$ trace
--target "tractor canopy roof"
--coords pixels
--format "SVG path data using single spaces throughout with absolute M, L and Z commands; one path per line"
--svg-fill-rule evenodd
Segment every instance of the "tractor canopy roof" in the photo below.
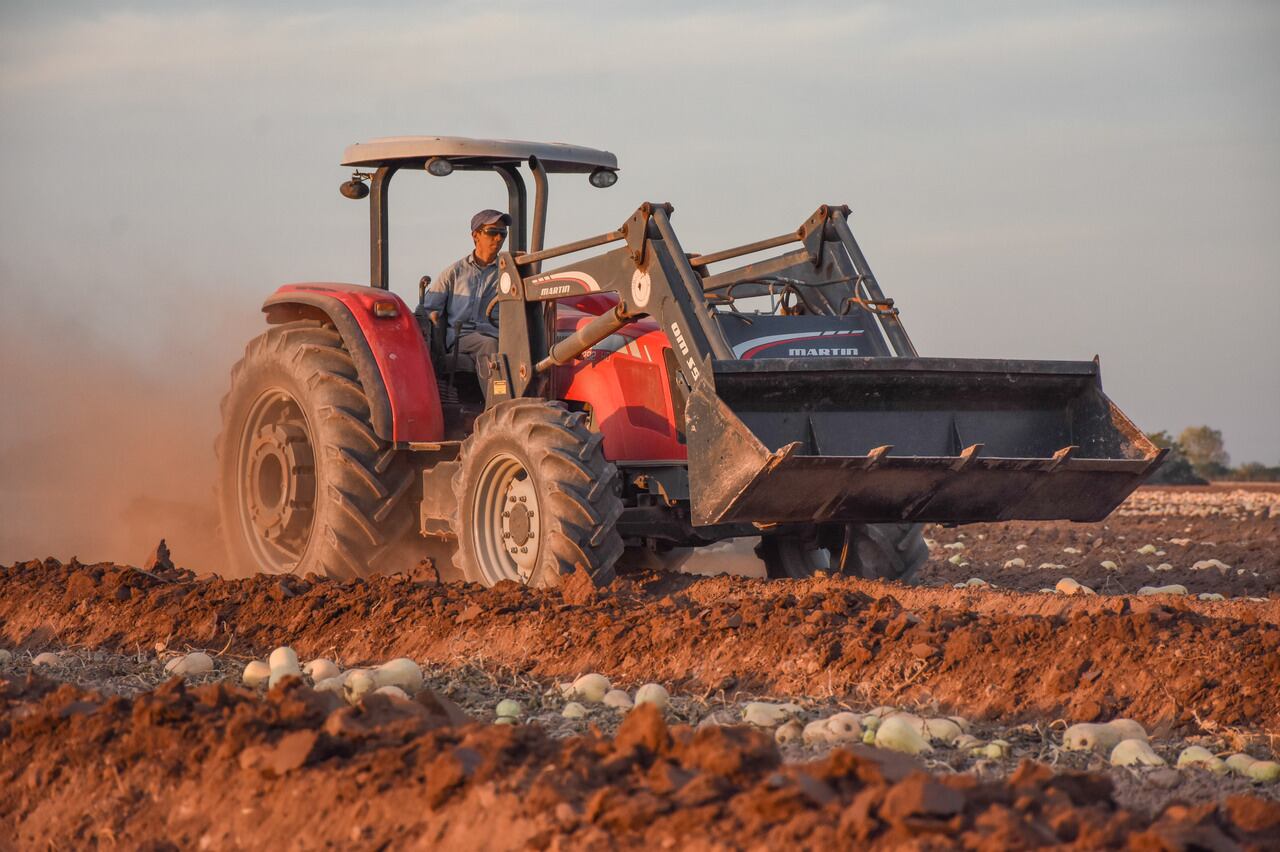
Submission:
M 412 167 L 414 161 L 424 162 L 432 158 L 446 158 L 457 168 L 487 168 L 504 163 L 517 164 L 536 157 L 548 173 L 587 173 L 599 168 L 614 170 L 618 169 L 616 156 L 610 152 L 562 143 L 545 143 L 511 140 L 497 140 L 439 136 L 401 136 L 380 138 L 348 146 L 343 154 L 342 166 L 373 167 L 392 165 Z

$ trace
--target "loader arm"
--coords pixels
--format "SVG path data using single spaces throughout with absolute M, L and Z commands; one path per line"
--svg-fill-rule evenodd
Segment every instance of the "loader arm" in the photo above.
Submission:
M 1098 362 L 919 358 L 891 299 L 886 298 L 848 227 L 846 206 L 822 206 L 793 232 L 706 255 L 686 255 L 671 226 L 669 204 L 644 204 L 616 231 L 550 249 L 500 258 L 500 362 L 497 373 L 503 391 L 513 396 L 542 394 L 551 368 L 566 363 L 641 316 L 653 316 L 670 342 L 680 374 L 687 434 L 690 514 L 694 524 L 924 521 L 957 522 L 1057 518 L 1091 522 L 1105 517 L 1157 466 L 1162 455 L 1102 392 Z M 878 330 L 892 347 L 892 357 L 787 357 L 758 360 L 736 357 L 722 322 L 730 315 L 712 309 L 712 302 L 775 292 L 782 285 L 803 301 L 803 313 L 839 318 L 851 314 Z M 531 333 L 537 303 L 594 293 L 615 293 L 619 303 L 564 340 L 548 345 Z M 796 251 L 712 275 L 709 265 L 798 242 Z M 625 245 L 548 272 L 531 273 L 542 261 L 617 242 Z

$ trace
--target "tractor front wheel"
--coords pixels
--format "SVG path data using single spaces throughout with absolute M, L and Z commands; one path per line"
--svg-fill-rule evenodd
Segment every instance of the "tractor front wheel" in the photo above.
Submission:
M 623 509 L 618 493 L 616 468 L 603 457 L 602 436 L 585 428 L 583 413 L 569 411 L 561 404 L 538 399 L 517 399 L 497 404 L 476 419 L 474 431 L 463 444 L 453 486 L 457 504 L 455 565 L 466 579 L 489 587 L 504 580 L 540 587 L 557 587 L 564 576 L 582 570 L 597 586 L 612 582 L 623 544 L 615 525 Z

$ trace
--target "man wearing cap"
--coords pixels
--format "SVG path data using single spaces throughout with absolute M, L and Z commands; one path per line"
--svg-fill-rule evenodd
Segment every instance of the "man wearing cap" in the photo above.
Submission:
M 477 373 L 482 382 L 488 381 L 487 356 L 496 353 L 498 345 L 498 328 L 484 313 L 497 292 L 498 272 L 497 257 L 507 235 L 511 220 L 508 214 L 492 209 L 484 209 L 471 218 L 471 234 L 475 247 L 473 252 L 447 268 L 428 288 L 422 303 L 428 311 L 439 311 L 447 327 L 446 345 L 450 352 L 458 351 L 458 368 Z

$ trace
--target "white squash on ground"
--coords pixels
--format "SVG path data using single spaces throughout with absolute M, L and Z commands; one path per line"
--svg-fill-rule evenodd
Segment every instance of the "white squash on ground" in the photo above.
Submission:
M 874 731 L 878 727 L 881 722 L 881 716 L 868 714 L 863 716 L 860 721 L 863 728 L 866 730 Z
M 517 725 L 519 721 L 512 717 L 502 716 L 504 717 L 497 717 L 494 721 L 495 725 Z
M 1085 751 L 1110 752 L 1123 738 L 1120 731 L 1107 725 L 1088 723 L 1078 723 L 1067 728 L 1063 736 L 1063 749 L 1070 751 Z
M 1150 766 L 1161 766 L 1166 764 L 1165 760 L 1155 753 L 1148 742 L 1143 739 L 1125 739 L 1118 743 L 1113 749 L 1110 756 L 1111 765 L 1120 766 L 1143 765 Z
M 856 714 L 849 712 L 839 712 L 826 719 L 825 723 L 831 740 L 842 743 L 859 741 L 862 737 L 862 727 Z
M 169 661 L 165 666 L 166 673 L 183 676 L 207 673 L 213 671 L 214 667 L 212 658 L 204 652 L 193 652 Z
M 792 719 L 778 727 L 775 733 L 775 739 L 778 744 L 785 745 L 801 741 L 803 736 L 803 728 L 797 720 Z
M 391 685 L 386 685 L 375 688 L 374 694 L 379 694 L 406 701 L 410 699 L 409 695 L 399 686 Z
M 663 686 L 657 683 L 646 683 L 637 690 L 634 701 L 636 705 L 651 703 L 657 705 L 658 709 L 665 711 L 669 705 L 669 694 Z
M 331 678 L 336 677 L 341 673 L 339 667 L 333 662 L 327 659 L 320 658 L 311 661 L 306 664 L 303 669 L 304 673 L 311 677 L 314 683 Z
M 955 748 L 963 750 L 971 750 L 975 748 L 983 746 L 984 742 L 979 738 L 970 734 L 963 734 L 957 738 L 953 744 Z
M 601 674 L 595 673 L 588 673 L 576 679 L 572 685 L 572 696 L 590 703 L 600 703 L 611 688 L 611 684 L 608 678 Z
M 1104 724 L 1113 730 L 1118 732 L 1121 740 L 1126 739 L 1140 739 L 1145 741 L 1149 739 L 1147 733 L 1141 724 L 1134 720 L 1125 718 L 1117 718 Z
M 1239 753 L 1235 753 L 1225 758 L 1225 764 L 1232 773 L 1239 775 L 1244 775 L 1246 769 L 1257 760 L 1248 754 Z
M 503 699 L 496 704 L 495 711 L 495 715 L 499 717 L 507 717 L 518 718 L 523 715 L 523 709 L 520 703 L 513 699 Z
M 278 669 L 284 670 L 291 669 L 296 672 L 300 672 L 298 658 L 296 653 L 291 647 L 285 646 L 280 646 L 273 650 L 269 656 L 267 662 L 270 669 L 274 671 Z
M 1015 557 L 1006 561 L 1003 566 L 1006 569 L 1021 568 L 1025 568 L 1026 564 L 1025 560 L 1019 557 Z
M 1207 601 L 1211 602 L 1216 601 L 1222 601 L 1226 599 L 1221 593 L 1201 593 L 1197 596 L 1200 601 Z
M 1172 584 L 1160 586 L 1144 586 L 1138 589 L 1137 596 L 1167 595 L 1185 595 L 1189 592 L 1186 587 L 1180 584 Z
M 957 723 L 947 718 L 933 718 L 925 720 L 924 731 L 930 740 L 950 745 L 964 732 Z
M 995 760 L 1005 758 L 1010 754 L 1011 746 L 1008 742 L 1001 739 L 996 739 L 985 745 L 982 749 L 982 753 L 986 758 Z
M 760 727 L 775 727 L 785 722 L 791 714 L 781 705 L 765 702 L 750 702 L 743 708 L 743 718 L 747 723 Z
M 1064 577 L 1058 581 L 1055 587 L 1055 591 L 1067 595 L 1092 595 L 1097 594 L 1089 587 L 1081 584 L 1072 578 L 1068 577 Z
M 355 704 L 362 700 L 365 695 L 377 689 L 379 685 L 371 672 L 362 669 L 348 671 L 343 686 L 343 693 L 348 703 Z
M 918 754 L 932 751 L 932 747 L 913 723 L 902 715 L 895 715 L 883 720 L 875 734 L 874 743 L 878 747 L 910 754 Z
M 319 692 L 332 692 L 343 696 L 344 690 L 345 678 L 340 676 L 322 680 L 315 683 L 314 689 Z
M 371 673 L 378 686 L 392 685 L 397 686 L 411 694 L 421 689 L 424 679 L 420 666 L 414 661 L 408 658 L 401 657 L 383 663 L 375 668 Z
M 580 719 L 586 717 L 588 712 L 583 705 L 575 701 L 569 701 L 562 710 L 561 717 L 568 719 Z
M 58 654 L 51 652 L 42 652 L 33 659 L 32 666 L 52 666 L 54 667 L 62 665 L 62 660 Z
M 1245 775 L 1255 781 L 1266 783 L 1274 783 L 1280 780 L 1280 763 L 1273 761 L 1256 760 L 1245 769 Z
M 802 740 L 805 745 L 811 747 L 828 744 L 833 740 L 826 719 L 820 719 L 809 722 L 802 728 Z
M 242 673 L 242 681 L 247 687 L 255 688 L 261 684 L 268 681 L 270 677 L 270 668 L 265 661 L 254 660 L 247 663 Z
M 1225 762 L 1203 747 L 1197 746 L 1189 746 L 1180 753 L 1176 762 L 1177 768 L 1184 768 L 1190 766 L 1197 766 L 1219 774 L 1228 770 Z
M 1105 560 L 1100 563 L 1101 567 L 1106 570 L 1114 571 L 1118 570 L 1119 566 L 1113 561 L 1109 560 Z
M 602 697 L 602 703 L 606 706 L 621 710 L 628 710 L 632 708 L 634 704 L 630 696 L 626 691 L 619 689 L 611 689 Z

